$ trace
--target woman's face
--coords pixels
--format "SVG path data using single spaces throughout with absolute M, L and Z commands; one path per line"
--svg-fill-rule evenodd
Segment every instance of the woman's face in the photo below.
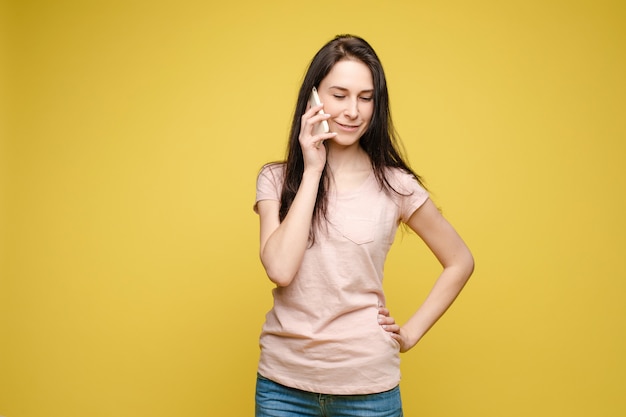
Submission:
M 321 101 L 324 105 L 324 111 L 331 115 L 328 121 L 331 132 L 336 132 L 337 136 L 331 139 L 335 143 L 345 146 L 350 146 L 357 142 L 367 129 L 372 118 L 374 107 L 374 88 L 372 75 L 370 70 L 362 61 L 352 60 L 343 60 L 336 63 L 319 85 L 318 92 Z

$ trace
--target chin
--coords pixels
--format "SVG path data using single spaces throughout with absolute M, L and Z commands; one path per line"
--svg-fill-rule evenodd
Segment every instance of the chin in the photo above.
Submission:
M 336 137 L 332 138 L 331 141 L 336 144 L 343 147 L 349 147 L 353 145 L 358 143 L 360 139 L 360 135 L 348 135 L 350 136 L 343 134 L 339 133 Z

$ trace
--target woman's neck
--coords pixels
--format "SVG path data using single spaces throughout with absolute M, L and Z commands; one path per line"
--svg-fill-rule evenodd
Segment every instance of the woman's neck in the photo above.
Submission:
M 327 164 L 330 170 L 335 176 L 344 173 L 350 173 L 368 171 L 371 169 L 371 163 L 368 155 L 358 144 L 348 147 L 340 147 L 330 143 L 327 156 Z
M 331 183 L 331 188 L 339 193 L 348 192 L 358 188 L 366 181 L 370 174 L 372 169 L 369 157 L 365 151 L 357 144 L 357 146 L 345 148 L 334 147 L 330 147 L 327 156 L 327 162 Z

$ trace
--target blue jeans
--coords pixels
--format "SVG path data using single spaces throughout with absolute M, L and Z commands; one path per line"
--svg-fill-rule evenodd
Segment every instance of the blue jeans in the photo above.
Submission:
M 304 391 L 284 386 L 274 382 L 258 374 L 257 379 L 255 417 L 403 417 L 401 399 L 399 386 L 381 393 L 361 395 L 341 395 L 321 394 Z

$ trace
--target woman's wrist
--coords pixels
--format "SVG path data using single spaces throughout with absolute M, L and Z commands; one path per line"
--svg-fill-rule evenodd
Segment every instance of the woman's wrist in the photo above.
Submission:
M 316 183 L 318 183 L 322 175 L 323 169 L 322 170 L 312 169 L 305 169 L 303 173 L 302 182 L 309 181 L 313 181 Z

